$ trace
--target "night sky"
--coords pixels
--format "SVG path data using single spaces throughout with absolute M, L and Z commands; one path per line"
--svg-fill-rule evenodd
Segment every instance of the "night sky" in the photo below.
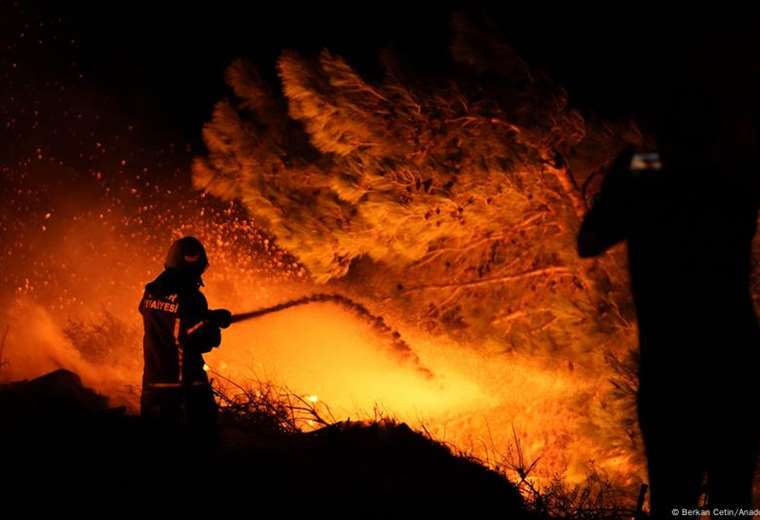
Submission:
M 572 104 L 616 115 L 625 114 L 636 104 L 646 103 L 647 88 L 641 88 L 641 77 L 647 78 L 648 88 L 657 83 L 659 70 L 670 70 L 710 34 L 739 31 L 738 19 L 743 19 L 741 30 L 749 33 L 760 24 L 737 13 L 721 17 L 712 12 L 665 14 L 641 8 L 575 11 L 544 8 L 530 11 L 496 3 L 450 2 L 435 3 L 387 2 L 371 9 L 354 4 L 326 3 L 307 5 L 273 2 L 263 8 L 258 1 L 240 5 L 218 1 L 202 7 L 168 3 L 116 2 L 112 3 L 4 2 L 0 31 L 3 74 L 15 101 L 2 107 L 6 119 L 18 117 L 32 103 L 48 103 L 50 121 L 65 107 L 86 105 L 102 117 L 139 126 L 139 137 L 149 145 L 168 142 L 197 151 L 203 146 L 199 133 L 215 102 L 224 95 L 223 70 L 234 58 L 243 56 L 258 64 L 263 74 L 275 79 L 274 62 L 283 48 L 315 53 L 324 47 L 344 56 L 361 72 L 370 77 L 380 72 L 376 57 L 379 49 L 392 48 L 419 72 L 446 78 L 451 12 L 463 11 L 500 32 L 532 66 L 540 68 L 569 90 Z M 18 140 L 23 128 L 5 126 L 13 132 L 2 147 L 12 160 L 27 143 Z M 49 104 L 53 90 L 58 90 L 58 103 Z

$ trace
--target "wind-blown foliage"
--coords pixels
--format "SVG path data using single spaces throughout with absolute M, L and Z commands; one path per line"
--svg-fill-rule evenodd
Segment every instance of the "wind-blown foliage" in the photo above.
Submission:
M 263 82 L 251 65 L 239 60 L 228 69 L 227 80 L 235 96 L 218 104 L 203 133 L 210 153 L 195 162 L 194 179 L 196 186 L 222 198 L 242 200 L 257 219 L 266 225 L 282 246 L 296 255 L 319 283 L 347 276 L 352 267 L 370 263 L 385 292 L 413 304 L 435 327 L 467 329 L 475 334 L 498 331 L 518 345 L 533 337 L 542 345 L 582 341 L 588 334 L 569 334 L 594 314 L 595 299 L 590 286 L 599 280 L 575 255 L 575 234 L 586 203 L 578 185 L 589 176 L 589 171 L 570 173 L 568 162 L 603 165 L 628 136 L 601 125 L 591 129 L 579 112 L 570 108 L 564 91 L 530 70 L 506 44 L 483 37 L 465 20 L 457 19 L 452 54 L 471 74 L 459 73 L 459 82 L 412 81 L 389 59 L 385 80 L 371 84 L 354 71 L 345 60 L 324 50 L 316 59 L 285 51 L 278 62 L 282 97 Z

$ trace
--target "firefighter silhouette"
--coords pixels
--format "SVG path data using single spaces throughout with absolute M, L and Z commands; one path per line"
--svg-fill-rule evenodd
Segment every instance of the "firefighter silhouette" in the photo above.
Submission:
M 648 464 L 651 509 L 654 517 L 670 517 L 674 509 L 695 508 L 704 490 L 710 507 L 751 507 L 753 474 L 757 457 L 758 419 L 755 400 L 760 332 L 750 292 L 751 246 L 757 223 L 757 133 L 752 122 L 723 99 L 699 92 L 680 92 L 653 126 L 657 150 L 642 155 L 629 150 L 621 154 L 608 172 L 600 192 L 584 220 L 577 240 L 580 257 L 598 256 L 620 241 L 626 241 L 632 293 L 638 320 L 640 351 L 638 413 Z
M 210 440 L 215 436 L 217 408 L 204 366 L 203 355 L 221 344 L 221 329 L 229 326 L 231 315 L 226 309 L 209 310 L 206 299 L 199 288 L 203 285 L 201 276 L 208 266 L 206 251 L 199 240 L 188 236 L 175 241 L 169 250 L 165 263 L 165 270 L 154 280 L 147 284 L 139 308 L 144 324 L 143 352 L 144 358 L 141 404 L 141 415 L 167 425 L 188 427 L 191 431 Z

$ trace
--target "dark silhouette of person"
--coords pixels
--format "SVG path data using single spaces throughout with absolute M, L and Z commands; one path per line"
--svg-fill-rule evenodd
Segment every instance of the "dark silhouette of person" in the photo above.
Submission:
M 231 314 L 225 309 L 209 310 L 206 299 L 199 288 L 203 285 L 201 277 L 208 265 L 207 255 L 201 242 L 193 237 L 185 237 L 174 242 L 169 251 L 165 263 L 165 270 L 153 281 L 147 284 L 139 308 L 144 324 L 144 336 L 143 340 L 144 364 L 140 414 L 169 427 L 186 427 L 203 441 L 213 442 L 216 428 L 217 408 L 204 366 L 203 355 L 221 344 L 221 329 L 230 324 Z
M 595 257 L 619 242 L 626 241 L 633 298 L 637 314 L 640 350 L 638 416 L 648 463 L 651 511 L 654 517 L 670 517 L 674 509 L 696 508 L 703 489 L 710 507 L 751 508 L 753 475 L 758 452 L 758 422 L 756 382 L 760 333 L 750 291 L 751 245 L 757 222 L 758 137 L 750 108 L 741 104 L 742 97 L 693 83 L 689 88 L 677 90 L 662 106 L 652 125 L 659 161 L 639 161 L 630 149 L 620 155 L 608 172 L 600 192 L 584 220 L 578 238 L 578 251 L 581 257 Z

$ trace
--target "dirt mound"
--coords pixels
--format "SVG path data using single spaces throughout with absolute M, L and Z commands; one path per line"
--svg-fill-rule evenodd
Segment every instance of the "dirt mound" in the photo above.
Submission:
M 263 492 L 290 495 L 354 495 L 390 497 L 413 496 L 485 496 L 499 501 L 501 510 L 523 516 L 523 503 L 515 487 L 502 476 L 467 458 L 454 454 L 449 448 L 402 424 L 391 421 L 338 423 L 310 432 L 259 432 L 261 422 L 222 416 L 219 445 L 209 451 L 190 443 L 183 430 L 165 431 L 139 417 L 126 414 L 123 409 L 109 409 L 106 398 L 83 386 L 77 374 L 59 369 L 36 379 L 0 385 L 1 445 L 5 447 L 5 474 L 16 476 L 15 483 L 34 482 L 36 490 L 42 486 L 71 487 L 81 490 L 104 487 L 123 490 L 128 485 L 149 486 L 161 482 L 163 487 L 202 488 L 209 497 L 243 498 L 232 489 L 255 490 L 258 496 Z

